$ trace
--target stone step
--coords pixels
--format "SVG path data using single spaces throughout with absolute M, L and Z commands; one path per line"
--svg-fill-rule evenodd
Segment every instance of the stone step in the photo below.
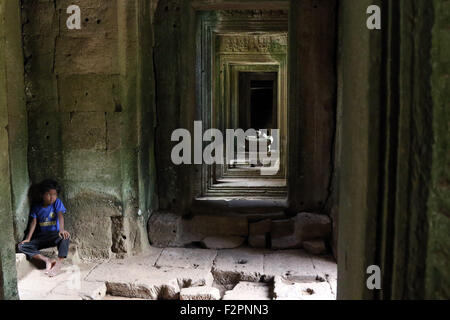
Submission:
M 276 276 L 274 280 L 273 297 L 274 300 L 335 300 L 336 298 L 332 290 L 330 285 L 327 281 L 319 282 L 298 282 L 286 279 L 285 277 Z
M 25 254 L 20 253 L 16 253 L 16 268 L 18 281 L 24 278 L 32 271 L 36 269 L 36 266 L 29 261 L 27 259 Z
M 191 209 L 195 213 L 215 213 L 219 212 L 223 214 L 227 213 L 248 214 L 271 214 L 279 216 L 282 213 L 288 208 L 287 199 L 238 199 L 219 197 L 204 197 L 195 199 Z
M 25 254 L 21 253 L 16 253 L 16 264 L 17 276 L 18 280 L 20 280 L 27 276 L 31 271 L 44 267 L 41 263 L 33 261 L 28 261 Z M 77 247 L 73 246 L 69 248 L 69 255 L 66 261 L 72 264 L 80 264 L 81 262 L 79 257 Z M 40 250 L 41 254 L 47 257 L 52 258 L 57 258 L 58 251 L 56 247 L 52 248 L 44 249 Z
M 249 282 L 242 281 L 237 284 L 232 290 L 226 291 L 224 295 L 223 300 L 271 300 L 271 286 L 265 283 Z

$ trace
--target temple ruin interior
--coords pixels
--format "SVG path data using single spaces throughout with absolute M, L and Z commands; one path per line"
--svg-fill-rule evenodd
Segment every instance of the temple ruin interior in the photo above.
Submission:
M 0 298 L 8 300 L 113 300 L 117 299 L 182 300 L 333 300 L 450 299 L 449 132 L 450 1 L 444 0 L 95 0 L 0 0 Z M 71 235 L 69 256 L 60 275 L 48 278 L 39 264 L 19 252 L 17 245 L 25 238 L 35 188 L 45 179 L 55 179 L 62 187 L 59 197 L 66 207 L 65 226 Z M 222 161 L 209 164 L 196 157 L 208 147 L 205 131 L 217 128 L 227 145 L 226 130 L 255 131 L 234 146 L 231 157 L 213 152 Z M 191 138 L 192 164 L 175 164 L 171 154 L 178 142 L 170 138 L 177 129 L 186 129 Z M 368 29 L 368 6 L 381 7 L 381 29 Z M 263 160 L 252 161 L 254 142 L 258 151 L 275 160 L 273 173 Z M 79 6 L 81 28 L 68 28 L 72 5 Z M 380 269 L 380 286 L 368 286 L 373 265 Z M 56 257 L 56 248 L 42 250 L 44 256 Z

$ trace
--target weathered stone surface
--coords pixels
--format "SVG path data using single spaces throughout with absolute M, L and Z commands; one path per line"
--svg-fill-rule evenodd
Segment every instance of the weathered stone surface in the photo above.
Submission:
M 63 120 L 62 133 L 62 141 L 65 149 L 78 149 L 101 150 L 106 150 L 106 120 L 104 112 L 75 112 L 71 113 L 63 113 L 62 116 Z
M 315 281 L 317 275 L 317 271 L 314 268 L 311 255 L 310 255 L 302 250 L 281 250 L 265 254 L 264 259 L 264 273 L 267 278 L 272 278 L 279 275 L 292 279 L 296 279 L 300 281 Z
M 72 297 L 77 296 L 84 300 L 101 300 L 105 297 L 107 289 L 105 282 L 96 282 L 80 281 L 79 286 L 75 279 L 71 279 L 62 283 L 53 289 L 50 294 L 60 296 L 65 296 L 67 295 Z
M 121 216 L 122 209 L 119 201 L 113 197 L 108 197 L 103 194 L 97 193 L 86 192 L 79 194 L 74 198 L 68 200 L 65 204 L 70 210 L 66 216 L 67 225 L 72 237 L 72 244 L 78 247 L 79 256 L 83 259 L 88 259 L 95 258 L 106 259 L 110 258 L 112 253 L 111 249 L 113 245 L 112 233 L 112 217 L 116 217 Z
M 197 215 L 190 219 L 182 219 L 182 229 L 180 243 L 186 244 L 200 241 L 209 236 L 237 236 L 248 237 L 248 223 L 246 218 L 241 216 L 228 216 L 206 215 Z
M 62 38 L 58 37 L 56 43 L 55 68 L 58 74 L 66 75 L 77 74 L 89 74 L 93 73 L 100 74 L 119 74 L 118 68 L 117 57 L 114 53 L 117 52 L 117 40 L 96 35 L 84 38 Z
M 201 242 L 204 246 L 210 249 L 232 249 L 240 247 L 243 243 L 244 243 L 245 239 L 244 237 L 234 236 L 212 236 L 204 239 Z
M 321 277 L 328 280 L 337 280 L 337 267 L 335 259 L 330 255 L 326 256 L 313 256 L 312 259 L 313 264 L 317 274 Z
M 86 279 L 88 281 L 101 281 L 106 282 L 107 290 L 108 294 L 124 297 L 139 298 L 154 300 L 159 299 L 179 299 L 180 289 L 192 286 L 211 286 L 213 281 L 212 273 L 204 269 L 193 269 L 170 267 L 152 267 L 147 265 L 137 264 L 130 264 L 128 259 L 123 260 L 112 260 L 100 265 L 92 271 Z
M 234 290 L 226 291 L 223 300 L 270 300 L 270 288 L 268 284 L 264 283 L 252 282 L 248 282 L 242 281 L 237 284 L 233 289 Z
M 171 246 L 176 245 L 178 241 L 178 237 L 181 231 L 181 217 L 178 215 L 166 212 L 154 212 L 150 218 L 148 224 L 148 234 L 150 242 L 153 246 L 162 247 Z
M 26 255 L 21 253 L 17 253 L 16 256 L 16 266 L 17 276 L 18 280 L 19 280 L 23 279 L 26 275 L 35 269 L 31 262 L 30 262 L 26 259 Z
M 270 234 L 271 228 L 271 223 L 272 223 L 270 219 L 265 220 L 249 224 L 249 232 L 248 241 L 250 246 L 257 248 L 266 248 L 267 242 L 267 235 Z
M 210 287 L 203 286 L 201 287 L 197 287 L 185 288 L 181 289 L 180 294 L 180 300 L 220 300 L 221 298 L 220 292 L 218 288 Z
M 272 221 L 271 226 L 271 245 L 272 249 L 284 249 L 301 248 L 301 242 L 296 232 L 295 225 L 295 221 L 292 219 L 287 219 L 283 220 L 276 220 Z
M 18 281 L 18 286 L 20 299 L 25 300 L 58 299 L 58 297 L 63 300 L 81 300 L 82 298 L 79 293 L 83 292 L 82 291 L 84 281 L 83 280 L 93 269 L 96 265 L 91 263 L 75 264 L 64 262 L 61 275 L 51 278 L 44 274 L 41 270 L 35 269 L 30 272 L 24 277 Z M 78 284 L 82 286 L 78 290 L 76 287 Z
M 214 259 L 218 253 L 214 250 L 202 249 L 178 248 L 165 248 L 162 252 L 159 258 L 156 263 L 156 267 L 169 267 L 186 268 L 199 269 L 210 270 L 213 264 Z
M 328 239 L 331 234 L 331 220 L 328 216 L 324 215 L 317 214 L 311 213 L 303 212 L 298 214 L 295 218 L 295 229 L 298 237 L 303 241 L 311 240 L 316 239 Z
M 328 239 L 331 234 L 331 221 L 329 216 L 303 212 L 298 214 L 295 218 L 282 220 L 273 220 L 271 226 L 271 241 L 273 249 L 287 249 L 302 248 L 302 242 L 310 240 L 323 239 Z
M 284 278 L 280 276 L 276 276 L 274 280 L 274 300 L 335 300 L 335 297 L 332 292 L 330 285 L 326 282 L 314 282 L 304 283 L 291 281 Z
M 325 242 L 322 240 L 312 240 L 310 241 L 304 241 L 302 244 L 303 248 L 308 252 L 315 255 L 321 255 L 327 253 L 327 250 Z
M 60 99 L 59 104 L 62 112 L 115 112 L 115 96 L 113 92 L 119 88 L 118 77 L 102 75 L 72 75 L 70 76 L 59 78 L 58 84 Z
M 219 251 L 213 265 L 212 272 L 216 281 L 224 285 L 233 285 L 241 281 L 245 281 L 258 282 L 263 274 L 263 251 L 257 249 L 247 248 L 237 248 L 239 249 L 223 250 Z

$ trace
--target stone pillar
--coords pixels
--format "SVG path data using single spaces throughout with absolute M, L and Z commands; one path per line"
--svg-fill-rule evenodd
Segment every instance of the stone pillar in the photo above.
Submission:
M 0 245 L 0 299 L 18 299 L 17 278 L 15 266 L 15 243 L 14 239 L 11 188 L 11 178 L 10 145 L 11 132 L 9 126 L 8 110 L 14 110 L 21 103 L 18 98 L 4 93 L 8 93 L 8 89 L 12 89 L 12 83 L 14 79 L 14 73 L 18 70 L 11 70 L 10 60 L 19 52 L 12 52 L 19 47 L 21 53 L 21 43 L 20 32 L 18 37 L 14 37 L 16 31 L 20 30 L 20 1 L 0 0 L 0 93 L 0 135 Z
M 305 210 L 312 211 L 322 211 L 329 195 L 330 180 L 333 167 L 333 146 L 335 131 L 336 89 L 336 74 L 335 70 L 336 58 L 336 18 L 337 6 L 335 0 L 318 1 L 306 0 L 291 2 L 289 34 L 289 52 L 290 57 L 289 66 L 290 71 L 288 111 L 288 121 L 289 125 L 288 140 L 289 145 L 288 152 L 288 193 L 290 210 L 296 212 Z

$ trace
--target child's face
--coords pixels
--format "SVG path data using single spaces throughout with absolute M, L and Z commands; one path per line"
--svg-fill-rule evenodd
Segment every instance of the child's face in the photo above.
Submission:
M 52 189 L 47 192 L 43 194 L 43 202 L 45 206 L 51 205 L 55 202 L 58 197 L 57 191 L 54 189 Z

